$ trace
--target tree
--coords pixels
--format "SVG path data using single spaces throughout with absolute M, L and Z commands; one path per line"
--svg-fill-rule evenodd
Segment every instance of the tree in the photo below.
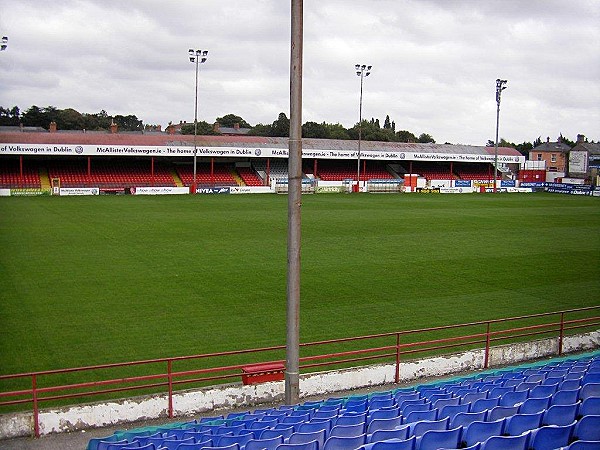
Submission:
M 216 118 L 216 122 L 220 123 L 220 126 L 233 128 L 237 123 L 242 128 L 251 128 L 251 125 L 247 122 L 241 117 L 233 114 L 228 114 L 224 116 Z
M 435 142 L 434 138 L 430 135 L 426 133 L 423 133 L 418 137 L 417 142 L 422 143 L 435 143 Z
M 328 138 L 327 130 L 325 126 L 325 123 L 321 124 L 314 122 L 309 121 L 302 125 L 302 137 L 311 138 Z
M 389 115 L 386 115 L 384 122 L 383 128 L 386 129 L 390 129 L 392 128 Z
M 113 118 L 114 122 L 118 125 L 119 129 L 123 131 L 143 131 L 143 122 L 134 115 L 129 115 L 125 116 L 119 115 L 115 115 Z
M 46 127 L 49 125 L 50 121 L 44 109 L 39 107 L 33 104 L 30 108 L 28 108 L 22 116 L 22 121 L 25 126 L 40 127 Z
M 57 116 L 55 121 L 58 129 L 71 130 L 79 130 L 84 129 L 86 124 L 84 116 L 80 113 L 74 109 L 70 108 L 66 109 L 57 111 Z
M 272 136 L 272 126 L 268 124 L 266 125 L 260 123 L 256 125 L 248 132 L 248 135 L 255 136 L 261 136 L 265 137 Z
M 347 129 L 342 126 L 342 125 L 338 123 L 334 124 L 328 124 L 324 123 L 324 126 L 327 132 L 328 139 L 332 139 L 349 140 L 350 136 Z
M 16 106 L 11 107 L 13 108 L 8 108 L 0 107 L 0 125 L 7 126 L 18 126 L 20 123 L 20 116 L 21 116 L 19 108 Z
M 214 129 L 212 125 L 205 121 L 197 121 L 197 135 L 215 135 Z M 180 129 L 181 134 L 188 135 L 193 135 L 195 130 L 194 131 L 194 126 L 193 122 L 188 124 L 183 124 Z
M 276 137 L 289 137 L 289 132 L 290 122 L 285 113 L 281 112 L 279 115 L 277 120 L 273 122 L 271 132 L 271 136 Z
M 407 143 L 412 143 L 417 142 L 417 138 L 416 137 L 412 132 L 405 130 L 401 130 L 396 133 L 397 140 L 398 142 Z

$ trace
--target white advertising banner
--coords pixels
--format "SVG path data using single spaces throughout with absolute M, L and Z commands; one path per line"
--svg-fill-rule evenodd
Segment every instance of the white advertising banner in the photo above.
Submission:
M 0 196 L 10 196 L 11 194 L 10 189 L 6 189 L 2 188 L 4 189 L 0 189 Z
M 130 193 L 134 195 L 166 195 L 185 194 L 189 193 L 189 187 L 136 187 L 134 188 L 130 188 Z
M 60 188 L 59 193 L 60 196 L 72 196 L 93 195 L 99 195 L 99 188 Z
M 82 145 L 24 144 L 0 144 L 0 154 L 68 155 L 95 156 L 194 156 L 194 148 L 187 146 L 156 146 Z M 494 154 L 476 154 L 411 152 L 387 150 L 385 151 L 364 151 L 360 154 L 361 159 L 375 160 L 442 161 L 475 162 L 494 162 Z M 197 147 L 196 157 L 234 157 L 263 158 L 289 158 L 289 149 L 273 148 L 203 147 Z M 357 159 L 358 151 L 303 149 L 302 158 L 347 159 Z M 498 155 L 498 162 L 503 163 L 524 163 L 525 156 Z
M 230 194 L 250 194 L 271 193 L 275 192 L 268 186 L 236 186 L 230 188 Z
M 440 187 L 440 193 L 445 194 L 460 194 L 473 193 L 475 190 L 471 187 Z

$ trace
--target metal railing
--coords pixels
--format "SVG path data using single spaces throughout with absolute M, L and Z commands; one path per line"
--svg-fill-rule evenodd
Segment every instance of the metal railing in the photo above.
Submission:
M 257 362 L 284 362 L 285 345 L 271 347 L 118 363 L 5 375 L 0 375 L 0 408 L 30 404 L 33 411 L 34 435 L 39 438 L 39 416 L 41 403 L 62 402 L 83 398 L 115 398 L 115 394 L 136 392 L 167 393 L 167 409 L 169 418 L 173 417 L 173 396 L 178 388 L 203 386 L 240 380 L 243 368 Z M 468 323 L 327 340 L 300 344 L 301 352 L 309 354 L 300 358 L 300 368 L 303 373 L 351 367 L 376 362 L 395 362 L 395 382 L 399 383 L 402 361 L 420 355 L 439 355 L 462 349 L 484 349 L 484 368 L 489 368 L 491 347 L 497 345 L 539 338 L 558 338 L 557 354 L 562 355 L 565 335 L 600 329 L 599 306 Z M 234 364 L 218 365 L 220 359 L 239 362 Z M 7 389 L 10 383 L 27 387 Z M 74 376 L 77 381 L 64 382 L 70 376 Z M 127 375 L 127 371 L 142 372 Z

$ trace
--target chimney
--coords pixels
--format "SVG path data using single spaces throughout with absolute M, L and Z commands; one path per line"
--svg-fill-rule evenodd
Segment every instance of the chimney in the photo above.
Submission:
M 579 134 L 577 135 L 577 139 L 576 143 L 578 144 L 580 143 L 584 143 L 585 141 L 585 136 L 583 134 Z
M 111 122 L 110 129 L 111 134 L 116 134 L 117 132 L 118 126 L 115 122 L 114 124 L 114 120 Z
M 213 131 L 216 133 L 220 133 L 220 124 L 217 122 L 216 121 L 213 125 Z
M 49 132 L 52 133 L 56 133 L 57 131 L 57 125 L 55 121 L 51 121 L 49 125 Z

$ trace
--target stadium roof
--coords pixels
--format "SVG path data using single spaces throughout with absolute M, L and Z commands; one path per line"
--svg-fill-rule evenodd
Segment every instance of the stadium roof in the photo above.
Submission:
M 194 145 L 194 135 L 174 135 L 166 133 L 150 133 L 144 134 L 81 132 L 49 132 L 5 131 L 0 128 L 0 144 L 60 145 L 165 146 L 175 146 L 190 147 Z M 465 145 L 437 144 L 361 141 L 361 154 L 366 156 L 371 152 L 401 152 L 429 154 L 448 154 L 487 155 L 494 154 L 494 147 Z M 197 147 L 209 147 L 264 148 L 289 149 L 288 137 L 279 137 L 203 135 L 197 137 L 196 143 Z M 303 138 L 303 149 L 310 150 L 339 151 L 356 152 L 358 145 L 357 140 L 336 140 Z M 498 147 L 498 155 L 518 157 L 523 157 L 515 148 Z

